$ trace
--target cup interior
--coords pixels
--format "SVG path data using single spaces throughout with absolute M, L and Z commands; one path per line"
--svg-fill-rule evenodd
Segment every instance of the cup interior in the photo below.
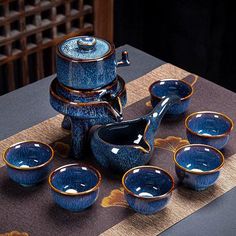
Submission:
M 164 171 L 160 169 L 154 168 L 149 167 L 151 168 L 144 167 L 146 168 L 136 168 L 132 170 L 125 177 L 123 181 L 123 183 L 129 191 L 133 193 L 135 196 L 145 198 L 154 198 L 165 194 L 169 192 L 173 187 L 173 181 L 171 177 Z
M 85 166 L 73 165 L 67 165 L 69 166 L 62 167 L 55 171 L 50 178 L 51 183 L 53 186 L 55 188 L 61 192 L 72 194 L 75 194 L 84 192 L 88 191 L 92 189 L 97 185 L 99 181 L 99 177 L 95 171 Z
M 224 116 L 217 113 L 196 113 L 187 120 L 187 127 L 195 133 L 205 136 L 215 136 L 224 134 L 230 131 L 230 130 L 232 126 L 231 122 L 225 117 Z
M 37 142 L 22 142 L 24 143 L 19 143 L 13 146 L 12 146 L 6 151 L 5 156 L 5 160 L 10 164 L 18 168 L 27 168 L 36 167 L 42 165 L 47 162 L 52 158 L 53 152 L 51 148 L 45 144 L 44 144 Z
M 175 95 L 179 96 L 181 99 L 185 98 L 191 94 L 192 92 L 192 87 L 188 84 L 180 80 L 161 80 L 156 82 L 151 86 L 150 91 L 152 95 L 162 99 L 168 96 Z
M 104 127 L 101 128 L 98 133 L 99 137 L 104 141 L 110 144 L 115 146 L 126 145 L 139 145 L 143 147 L 145 149 L 149 149 L 149 147 L 144 138 L 145 134 L 145 130 L 147 125 L 147 121 L 143 120 L 137 120 L 139 121 L 131 122 L 125 122 L 114 124 Z
M 223 163 L 223 158 L 221 153 L 210 147 L 205 145 L 204 146 L 198 145 L 193 145 L 191 146 L 187 146 L 182 148 L 176 153 L 175 160 L 179 166 L 183 168 L 188 171 L 195 172 L 203 172 L 212 171 L 219 168 Z

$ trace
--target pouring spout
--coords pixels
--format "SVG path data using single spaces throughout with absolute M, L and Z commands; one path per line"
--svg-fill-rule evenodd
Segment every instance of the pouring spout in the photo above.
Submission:
M 174 95 L 172 96 L 166 97 L 161 100 L 153 109 L 150 113 L 145 116 L 145 118 L 148 122 L 149 125 L 148 126 L 146 132 L 146 138 L 150 139 L 154 139 L 155 136 L 161 121 L 167 111 L 175 104 L 179 104 L 181 101 L 179 96 Z
M 113 113 L 113 114 L 118 122 L 122 121 L 123 120 L 122 107 L 121 101 L 119 97 L 114 96 L 110 96 L 110 99 L 108 101 L 112 109 Z
M 117 117 L 117 121 L 119 122 L 123 121 L 123 115 L 121 114 L 120 113 Z
M 104 94 L 101 98 L 101 100 L 106 101 L 108 102 L 109 106 L 114 117 L 117 122 L 119 122 L 123 120 L 122 104 L 120 98 L 120 97 L 112 95 L 108 93 L 109 94 Z

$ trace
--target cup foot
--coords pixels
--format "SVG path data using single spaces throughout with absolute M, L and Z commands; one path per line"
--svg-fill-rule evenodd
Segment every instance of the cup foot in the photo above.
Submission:
M 30 187 L 35 186 L 35 184 L 19 184 L 23 187 Z
M 209 187 L 204 187 L 202 188 L 196 188 L 193 190 L 198 191 L 203 191 L 207 189 Z

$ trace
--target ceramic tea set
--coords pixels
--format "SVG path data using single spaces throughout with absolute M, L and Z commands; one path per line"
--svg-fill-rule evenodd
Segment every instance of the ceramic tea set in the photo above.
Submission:
M 159 167 L 147 165 L 151 158 L 154 150 L 154 139 L 163 116 L 175 118 L 187 112 L 193 92 L 193 86 L 182 80 L 165 79 L 153 83 L 149 88 L 153 108 L 150 113 L 133 120 L 123 121 L 122 110 L 126 103 L 126 93 L 125 82 L 116 72 L 116 67 L 130 64 L 127 51 L 123 51 L 121 61 L 116 61 L 115 46 L 102 39 L 89 36 L 80 36 L 66 40 L 57 46 L 57 78 L 53 80 L 50 86 L 50 102 L 53 108 L 65 116 L 62 126 L 67 129 L 71 129 L 72 137 L 71 155 L 76 158 L 80 158 L 87 149 L 91 150 L 94 158 L 102 168 L 124 173 L 122 183 L 126 200 L 132 209 L 142 214 L 153 214 L 165 207 L 169 201 L 174 187 L 174 181 L 171 175 Z M 54 155 L 53 149 L 48 145 L 35 141 L 28 141 L 15 144 L 8 148 L 4 153 L 3 158 L 7 166 L 9 177 L 16 182 L 23 186 L 30 186 L 36 184 L 49 176 L 48 180 L 54 201 L 60 206 L 71 211 L 81 211 L 92 205 L 97 199 L 101 182 L 101 174 L 94 167 L 77 163 L 63 166 L 51 172 L 51 165 Z M 217 149 L 221 149 L 227 144 L 234 122 L 224 114 L 208 111 L 194 113 L 188 116 L 185 121 L 187 137 L 191 144 L 182 147 L 175 152 L 174 159 L 176 173 L 180 181 L 186 186 L 195 190 L 203 190 L 214 184 L 217 180 L 224 163 L 224 155 Z M 90 127 L 99 125 L 91 135 L 88 140 Z
M 114 45 L 109 43 L 105 40 L 93 37 L 83 36 L 70 38 L 58 45 L 56 61 L 57 65 L 57 78 L 53 80 L 50 86 L 50 103 L 55 110 L 65 115 L 65 119 L 63 122 L 63 128 L 71 129 L 72 133 L 72 151 L 71 155 L 78 158 L 85 152 L 86 143 L 88 131 L 92 126 L 106 124 L 122 120 L 122 108 L 126 103 L 126 90 L 124 80 L 116 74 L 116 67 L 129 65 L 128 55 L 127 51 L 123 51 L 121 61 L 116 61 L 115 54 L 115 49 Z

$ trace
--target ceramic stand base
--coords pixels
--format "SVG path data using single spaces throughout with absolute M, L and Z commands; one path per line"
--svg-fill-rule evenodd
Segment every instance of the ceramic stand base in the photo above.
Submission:
M 99 123 L 97 119 L 82 119 L 74 117 L 71 117 L 71 125 L 72 137 L 71 156 L 75 158 L 80 159 L 86 154 L 86 149 L 88 138 L 88 134 L 91 127 Z
M 68 116 L 64 116 L 64 118 L 62 122 L 62 125 L 61 125 L 63 129 L 70 130 L 71 130 L 71 118 Z

